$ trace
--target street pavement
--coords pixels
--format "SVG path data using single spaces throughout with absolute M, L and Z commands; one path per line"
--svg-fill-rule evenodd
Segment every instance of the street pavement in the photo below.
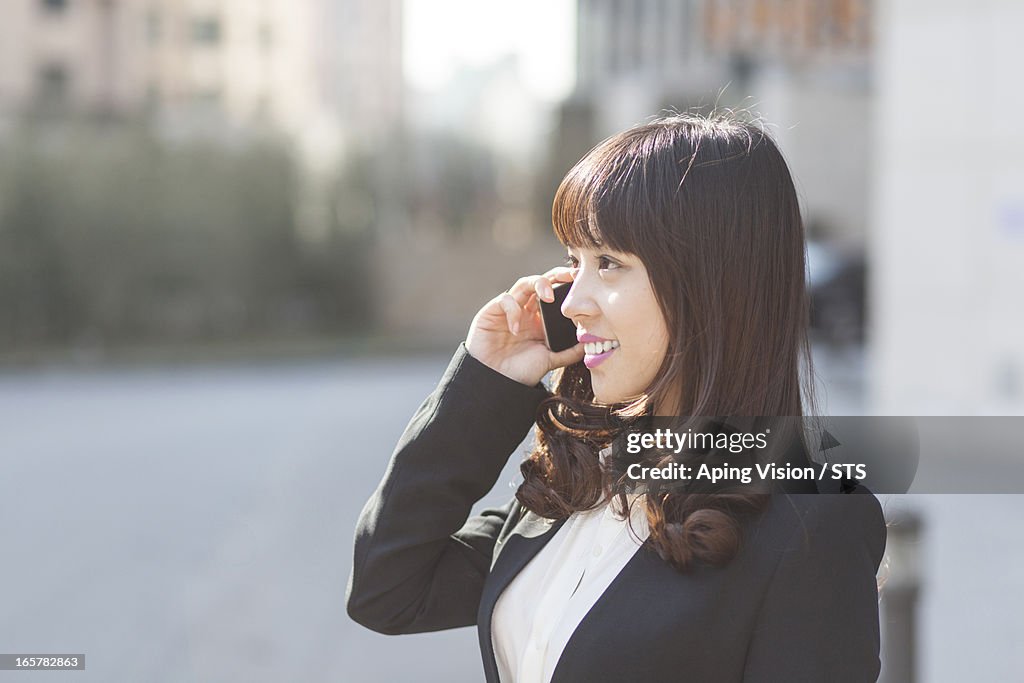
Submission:
M 0 672 L 0 681 L 205 681 L 473 682 L 482 676 L 475 628 L 394 638 L 375 634 L 347 619 L 343 594 L 351 563 L 353 527 L 361 507 L 381 477 L 394 444 L 407 421 L 443 371 L 448 358 L 427 355 L 403 359 L 299 361 L 96 370 L 57 369 L 0 371 L 0 653 L 86 653 L 86 671 L 40 674 Z M 885 504 L 923 510 L 926 516 L 926 584 L 921 613 L 922 667 L 928 681 L 1013 680 L 1024 667 L 1019 645 L 1024 629 L 1024 597 L 1017 569 L 1024 557 L 1019 520 L 1024 512 L 1024 496 L 936 496 L 894 498 Z M 862 405 L 855 379 L 859 369 L 846 367 L 828 373 L 832 413 L 855 412 Z M 518 457 L 512 457 L 493 492 L 476 507 L 507 500 L 515 490 Z

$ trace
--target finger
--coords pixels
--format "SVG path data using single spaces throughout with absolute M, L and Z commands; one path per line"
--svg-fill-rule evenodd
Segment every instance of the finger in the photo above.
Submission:
M 546 291 L 551 292 L 551 297 L 542 297 L 545 301 L 553 300 L 553 292 L 550 286 L 551 282 L 573 282 L 573 269 L 564 266 L 560 266 L 551 269 L 542 275 L 525 276 L 516 281 L 508 291 L 520 306 L 525 306 L 529 297 L 535 294 L 539 296 L 543 293 L 537 289 L 538 284 L 548 287 Z
M 527 304 L 529 297 L 535 293 L 535 283 L 545 276 L 539 275 L 533 275 L 520 278 L 513 286 L 509 288 L 508 292 L 521 307 Z
M 555 301 L 555 287 L 562 287 L 571 286 L 571 282 L 554 282 L 553 284 L 544 277 L 535 283 L 536 296 L 547 303 L 551 303 Z
M 541 300 L 539 295 L 531 295 L 525 307 L 524 306 L 524 311 L 527 315 L 538 314 L 540 309 L 539 304 Z
M 520 306 L 514 298 L 509 292 L 504 292 L 497 301 L 505 313 L 509 331 L 514 335 L 518 333 L 521 311 Z
M 538 298 L 546 302 L 550 302 L 554 301 L 554 294 L 552 283 L 565 282 L 570 282 L 574 279 L 572 269 L 563 266 L 559 266 L 551 269 L 540 276 L 534 276 L 530 278 L 532 282 L 534 292 Z
M 549 270 L 542 275 L 551 282 L 569 282 L 573 281 L 574 275 L 574 269 L 567 266 L 558 266 Z
M 534 284 L 534 288 L 536 295 L 536 299 L 551 303 L 554 300 L 554 292 L 550 283 L 546 277 L 541 277 L 536 280 Z
M 550 356 L 550 361 L 553 368 L 564 367 L 581 361 L 585 355 L 583 343 L 579 343 L 573 347 L 559 352 L 552 352 Z
M 553 285 L 561 283 L 570 283 L 574 281 L 575 273 L 573 269 L 563 266 L 559 266 L 549 270 L 539 279 L 535 285 L 538 297 L 549 303 L 554 301 L 555 297 Z
M 542 313 L 540 307 L 540 300 L 534 296 L 530 300 L 531 303 L 523 310 L 523 314 L 520 320 L 520 327 L 519 336 L 526 335 L 531 339 L 544 340 L 545 336 L 544 326 Z

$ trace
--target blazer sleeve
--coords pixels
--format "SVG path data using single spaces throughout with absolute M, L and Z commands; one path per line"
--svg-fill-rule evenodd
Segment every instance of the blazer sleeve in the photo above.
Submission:
M 475 624 L 483 584 L 490 569 L 495 542 L 504 524 L 518 505 L 516 500 L 468 519 L 472 506 L 492 488 L 510 455 L 528 434 L 540 402 L 549 395 L 543 385 L 528 386 L 509 378 L 477 361 L 461 343 L 436 389 L 423 401 L 399 440 L 382 481 L 362 510 L 356 526 L 354 562 L 347 588 L 347 611 L 351 618 L 374 631 L 386 634 L 427 632 Z
M 747 654 L 744 677 L 744 683 L 784 681 L 826 681 L 834 683 L 876 681 L 880 672 L 878 595 L 876 575 L 885 547 L 886 527 L 880 504 L 873 494 L 862 487 L 849 494 L 823 494 L 804 497 L 815 499 L 815 505 L 808 513 L 778 565 L 761 607 Z

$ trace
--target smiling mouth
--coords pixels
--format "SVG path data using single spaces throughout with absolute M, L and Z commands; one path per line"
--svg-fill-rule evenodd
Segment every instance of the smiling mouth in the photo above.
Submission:
M 585 355 L 583 360 L 585 365 L 588 369 L 593 369 L 610 357 L 619 346 L 618 341 L 604 341 L 584 344 Z
M 584 350 L 587 355 L 598 355 L 609 351 L 619 347 L 619 342 L 616 340 L 608 340 L 601 342 L 588 342 L 584 344 Z

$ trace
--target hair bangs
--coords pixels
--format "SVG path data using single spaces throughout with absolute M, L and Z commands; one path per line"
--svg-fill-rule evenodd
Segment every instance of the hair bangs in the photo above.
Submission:
M 598 183 L 597 178 L 600 174 L 600 168 L 592 162 L 589 155 L 575 165 L 565 177 L 557 189 L 552 210 L 552 223 L 556 236 L 564 245 L 573 247 L 598 246 L 606 243 L 597 225 L 594 207 L 594 196 Z
M 643 149 L 629 149 L 634 146 L 618 136 L 602 143 L 577 163 L 564 178 L 555 195 L 552 212 L 552 220 L 555 234 L 564 245 L 574 247 L 605 247 L 623 253 L 639 253 L 638 233 L 651 217 L 645 215 L 644 209 L 651 208 L 646 196 L 643 180 L 651 160 Z

